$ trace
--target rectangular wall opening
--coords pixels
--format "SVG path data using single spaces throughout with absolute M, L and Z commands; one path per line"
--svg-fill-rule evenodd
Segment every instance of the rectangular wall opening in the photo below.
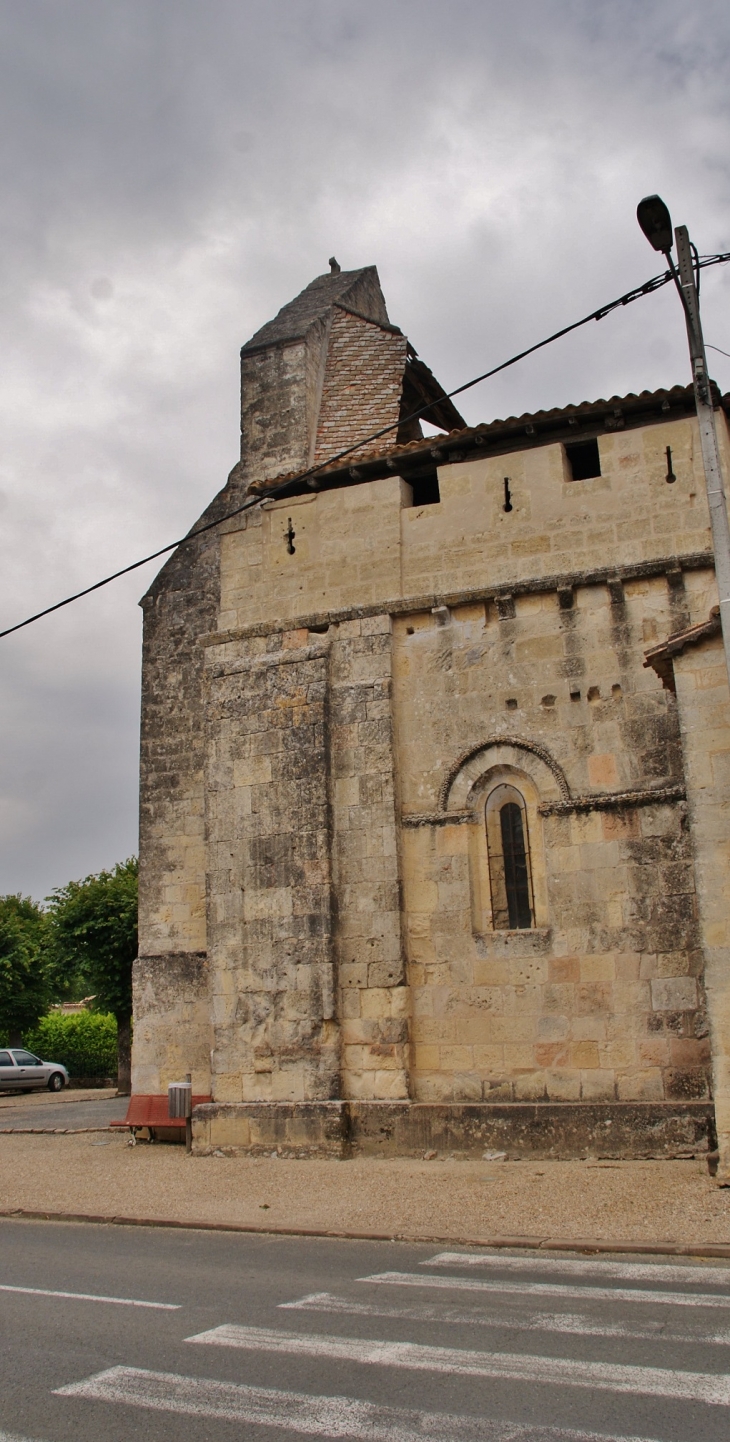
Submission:
M 437 467 L 431 470 L 420 472 L 416 475 L 408 474 L 408 481 L 412 488 L 413 496 L 413 506 L 417 507 L 440 503 L 440 494 Z
M 570 479 L 575 480 L 583 480 L 600 477 L 601 473 L 599 449 L 597 439 L 592 439 L 565 445 L 565 449 Z

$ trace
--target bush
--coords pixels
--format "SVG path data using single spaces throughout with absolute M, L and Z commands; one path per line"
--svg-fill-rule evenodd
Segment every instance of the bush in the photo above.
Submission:
M 35 1028 L 24 1035 L 24 1045 L 43 1059 L 64 1064 L 72 1077 L 85 1078 L 115 1077 L 117 1069 L 117 1025 L 114 1015 L 89 1012 L 66 1015 L 55 1011 L 42 1018 Z

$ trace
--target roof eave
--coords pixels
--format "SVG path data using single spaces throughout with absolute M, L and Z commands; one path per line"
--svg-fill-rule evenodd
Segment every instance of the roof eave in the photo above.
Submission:
M 357 452 L 318 470 L 317 477 L 306 480 L 293 473 L 286 491 L 278 490 L 290 479 L 284 476 L 256 486 L 254 493 L 265 495 L 274 488 L 282 495 L 312 490 L 333 489 L 397 473 L 404 476 L 436 465 L 455 464 L 462 460 L 532 449 L 540 445 L 574 441 L 649 424 L 656 424 L 696 414 L 693 387 L 676 386 L 670 389 L 612 398 L 485 423 L 358 456 Z M 722 397 L 715 386 L 715 404 L 730 412 L 730 396 Z

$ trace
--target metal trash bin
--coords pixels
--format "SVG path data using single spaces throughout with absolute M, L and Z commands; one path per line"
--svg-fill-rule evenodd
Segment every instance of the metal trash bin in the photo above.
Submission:
M 185 1135 L 186 1153 L 190 1154 L 192 1150 L 192 1110 L 193 1106 L 192 1089 L 192 1075 L 188 1073 L 185 1082 L 176 1082 L 168 1084 L 168 1114 L 170 1118 L 185 1118 Z
M 174 1082 L 168 1085 L 168 1114 L 171 1119 L 189 1119 L 192 1115 L 192 1083 L 188 1081 Z

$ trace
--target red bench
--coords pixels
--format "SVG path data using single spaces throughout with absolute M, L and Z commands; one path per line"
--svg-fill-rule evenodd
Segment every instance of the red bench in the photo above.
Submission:
M 129 1129 L 134 1136 L 141 1128 L 149 1128 L 151 1138 L 156 1130 L 164 1130 L 185 1131 L 185 1118 L 169 1118 L 167 1094 L 156 1095 L 134 1094 L 130 1098 L 126 1116 L 123 1120 L 113 1121 L 109 1124 L 113 1127 Z M 211 1095 L 193 1095 L 192 1100 L 193 1106 L 211 1101 Z

